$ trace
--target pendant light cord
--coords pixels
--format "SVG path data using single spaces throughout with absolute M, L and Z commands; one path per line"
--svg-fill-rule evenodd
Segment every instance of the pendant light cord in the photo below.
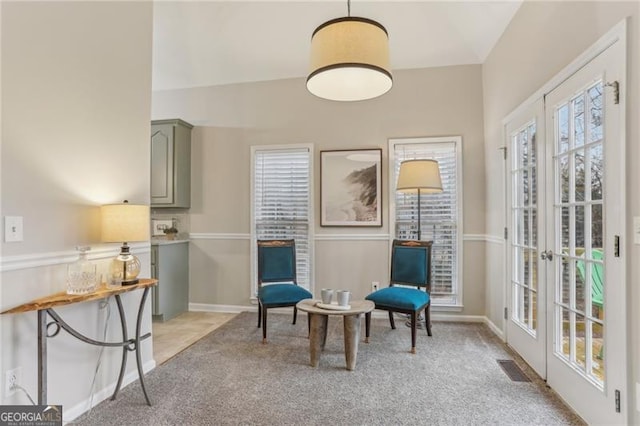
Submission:
M 347 0 L 348 6 L 348 17 L 350 17 L 350 0 Z

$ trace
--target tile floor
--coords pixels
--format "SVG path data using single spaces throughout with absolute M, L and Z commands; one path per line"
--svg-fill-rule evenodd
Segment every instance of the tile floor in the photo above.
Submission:
M 154 321 L 152 325 L 154 357 L 157 365 L 162 364 L 209 333 L 222 325 L 238 314 L 232 313 L 192 312 L 186 312 L 168 321 L 164 322 Z

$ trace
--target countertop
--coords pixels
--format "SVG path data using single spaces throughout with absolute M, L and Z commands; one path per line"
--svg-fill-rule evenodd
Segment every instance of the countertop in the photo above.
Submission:
M 169 240 L 162 238 L 164 239 L 158 239 L 152 238 L 151 241 L 151 245 L 154 246 L 165 245 L 176 244 L 187 243 L 190 241 L 187 239 L 181 239 Z

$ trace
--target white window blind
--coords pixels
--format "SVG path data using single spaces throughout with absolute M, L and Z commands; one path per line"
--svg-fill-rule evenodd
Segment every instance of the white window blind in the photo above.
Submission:
M 310 226 L 312 216 L 310 183 L 311 175 L 311 149 L 305 148 L 275 149 L 255 149 L 253 157 L 253 241 L 260 239 L 294 239 L 296 246 L 297 276 L 299 286 L 310 289 L 311 261 Z M 257 267 L 257 259 L 253 256 L 254 272 Z M 254 295 L 257 291 L 257 284 L 254 278 Z
M 395 239 L 418 239 L 418 220 L 420 220 L 422 240 L 433 241 L 431 279 L 432 277 L 432 296 L 434 305 L 461 305 L 460 271 L 461 241 L 462 218 L 460 202 L 461 198 L 461 186 L 459 156 L 459 140 L 430 142 L 426 138 L 419 141 L 414 140 L 404 143 L 400 140 L 392 141 L 393 158 L 393 175 L 391 180 L 394 189 L 396 184 L 401 162 L 410 159 L 434 159 L 438 161 L 443 187 L 443 193 L 420 194 L 420 218 L 418 218 L 418 195 L 394 191 L 395 211 Z

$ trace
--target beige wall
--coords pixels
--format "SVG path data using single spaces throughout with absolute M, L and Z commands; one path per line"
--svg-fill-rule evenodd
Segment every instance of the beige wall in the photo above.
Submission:
M 383 148 L 383 228 L 322 228 L 316 213 L 315 274 L 316 289 L 326 286 L 349 287 L 359 298 L 370 292 L 371 281 L 387 282 L 389 253 L 387 150 L 389 138 L 406 137 L 460 135 L 463 141 L 464 195 L 464 234 L 484 234 L 484 166 L 482 98 L 480 65 L 395 71 L 393 89 L 381 98 L 365 102 L 337 103 L 315 98 L 306 91 L 303 79 L 295 79 L 174 91 L 154 92 L 152 114 L 154 119 L 179 117 L 195 125 L 192 150 L 192 204 L 190 220 L 191 233 L 213 234 L 209 240 L 197 239 L 192 244 L 190 299 L 192 303 L 228 305 L 248 305 L 250 290 L 250 249 L 247 238 L 250 233 L 250 147 L 254 145 L 310 143 L 314 145 L 315 211 L 319 205 L 319 150 L 359 148 Z M 467 241 L 465 245 L 464 273 L 465 281 L 464 314 L 484 314 L 484 241 Z M 234 239 L 222 239 L 218 234 L 237 234 Z M 337 239 L 342 234 L 356 235 L 350 240 Z
M 117 245 L 99 245 L 98 206 L 127 198 L 133 202 L 149 203 L 149 131 L 151 87 L 152 4 L 148 2 L 3 2 L 1 6 L 2 124 L 2 216 L 15 215 L 24 217 L 24 242 L 2 244 L 2 261 L 0 310 L 8 309 L 35 298 L 65 289 L 66 264 L 76 257 L 74 246 L 89 243 L 100 272 L 104 272 L 109 259 L 117 253 Z M 49 342 L 49 402 L 64 405 L 65 417 L 85 411 L 99 349 L 80 342 L 63 332 Z M 36 398 L 36 314 L 0 315 L 0 372 L 22 366 L 22 385 Z M 89 336 L 102 336 L 106 313 L 94 301 L 58 309 L 63 318 Z M 105 350 L 95 392 L 115 384 L 120 353 L 114 350 Z M 141 244 L 136 249 L 143 263 L 143 274 L 149 276 L 149 245 Z M 129 317 L 136 313 L 139 293 L 122 297 Z M 113 304 L 109 333 L 111 340 L 119 339 L 117 315 Z M 19 393 L 9 398 L 2 394 L 1 404 L 30 403 Z M 151 340 L 143 345 L 143 361 L 152 367 Z M 143 328 L 148 331 L 151 325 L 148 309 Z M 134 372 L 135 362 L 130 362 L 128 372 Z M 108 395 L 96 395 L 95 402 Z
M 497 149 L 503 145 L 501 120 L 622 19 L 629 17 L 627 88 L 621 88 L 627 95 L 627 224 L 628 236 L 624 242 L 627 255 L 628 274 L 627 278 L 629 325 L 628 333 L 631 338 L 629 359 L 633 361 L 630 392 L 636 387 L 632 383 L 640 381 L 640 342 L 637 336 L 640 330 L 640 315 L 636 308 L 640 303 L 640 292 L 636 284 L 640 278 L 640 251 L 631 242 L 631 218 L 640 214 L 640 194 L 637 190 L 640 173 L 635 161 L 640 155 L 640 67 L 640 2 L 608 2 L 525 2 L 483 65 L 486 181 L 487 234 L 500 235 L 504 226 L 503 159 Z M 503 265 L 504 251 L 501 245 L 493 244 L 487 252 L 487 315 L 496 325 L 502 325 L 502 313 L 504 288 Z M 639 412 L 629 409 L 636 423 L 640 422 Z M 635 406 L 635 399 L 630 398 L 631 403 Z

